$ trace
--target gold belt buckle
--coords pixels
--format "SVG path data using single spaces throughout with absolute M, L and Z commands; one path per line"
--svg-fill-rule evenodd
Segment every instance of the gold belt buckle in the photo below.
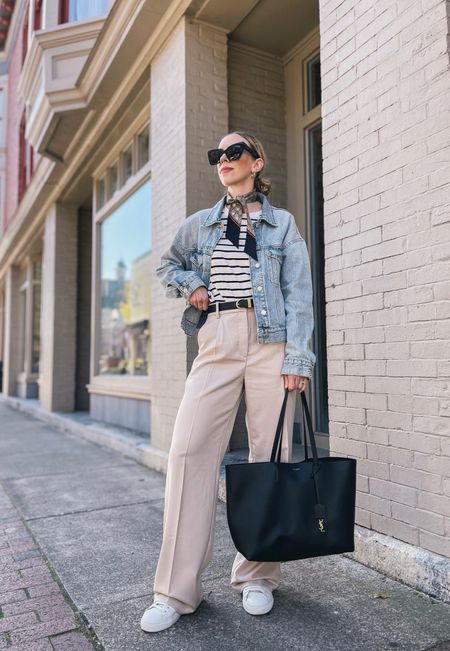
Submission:
M 251 307 L 251 298 L 249 297 L 245 299 L 238 299 L 235 303 L 237 308 L 240 309 L 246 309 Z M 239 303 L 242 300 L 247 300 L 247 306 L 240 306 Z

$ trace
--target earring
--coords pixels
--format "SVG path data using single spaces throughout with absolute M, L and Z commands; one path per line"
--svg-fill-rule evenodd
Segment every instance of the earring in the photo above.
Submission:
M 251 177 L 254 178 L 255 178 L 255 173 L 253 170 L 251 173 Z

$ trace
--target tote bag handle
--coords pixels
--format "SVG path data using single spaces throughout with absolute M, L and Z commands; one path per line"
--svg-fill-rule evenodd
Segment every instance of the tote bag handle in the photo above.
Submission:
M 270 461 L 280 463 L 281 461 L 281 448 L 282 432 L 285 415 L 286 405 L 289 391 L 286 387 L 284 398 L 276 431 Z M 316 463 L 319 459 L 317 453 L 316 443 L 312 425 L 312 421 L 307 402 L 304 392 L 301 392 L 303 419 L 303 423 L 305 415 L 307 420 L 309 436 L 313 458 Z M 308 455 L 306 433 L 305 429 L 305 459 L 308 460 Z
M 320 494 L 318 480 L 316 475 L 320 468 L 320 461 L 318 457 L 316 443 L 312 425 L 312 421 L 304 392 L 301 392 L 302 405 L 302 409 L 306 416 L 308 426 L 310 443 L 311 445 L 313 458 L 312 465 L 312 478 L 314 482 L 315 502 L 315 515 L 320 518 L 325 516 L 325 507 L 320 498 Z M 272 462 L 281 463 L 281 448 L 282 432 L 288 394 L 289 391 L 286 387 L 284 398 L 276 431 L 270 461 Z M 305 431 L 305 461 L 308 460 L 307 454 L 306 433 Z

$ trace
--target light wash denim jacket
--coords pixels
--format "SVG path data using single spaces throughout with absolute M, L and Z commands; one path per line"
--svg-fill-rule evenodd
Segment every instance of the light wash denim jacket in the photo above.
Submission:
M 309 256 L 305 241 L 300 234 L 292 214 L 286 210 L 273 207 L 262 193 L 258 193 L 262 206 L 262 214 L 254 221 L 258 262 L 249 255 L 251 280 L 257 329 L 257 343 L 286 341 L 284 362 L 280 374 L 293 374 L 311 377 L 316 358 L 315 354 L 307 347 L 314 328 L 312 298 L 312 283 Z M 226 200 L 225 194 L 212 208 L 204 209 L 189 216 L 180 227 L 170 247 L 163 253 L 160 264 L 155 271 L 164 288 L 166 297 L 185 297 L 187 304 L 181 320 L 181 328 L 189 336 L 206 321 L 207 313 L 189 304 L 188 299 L 192 292 L 200 286 L 208 287 L 211 269 L 211 255 L 222 234 L 221 216 Z

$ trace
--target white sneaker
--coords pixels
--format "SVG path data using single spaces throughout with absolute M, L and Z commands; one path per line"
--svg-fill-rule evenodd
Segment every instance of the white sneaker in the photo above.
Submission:
M 155 600 L 153 604 L 145 610 L 140 623 L 141 629 L 147 632 L 158 632 L 170 627 L 172 625 L 179 619 L 180 615 L 173 607 L 166 603 L 158 600 Z
M 253 615 L 259 615 L 267 613 L 272 609 L 273 603 L 273 596 L 271 590 L 270 590 L 264 586 L 254 585 L 249 585 L 243 588 L 243 608 L 249 613 Z

